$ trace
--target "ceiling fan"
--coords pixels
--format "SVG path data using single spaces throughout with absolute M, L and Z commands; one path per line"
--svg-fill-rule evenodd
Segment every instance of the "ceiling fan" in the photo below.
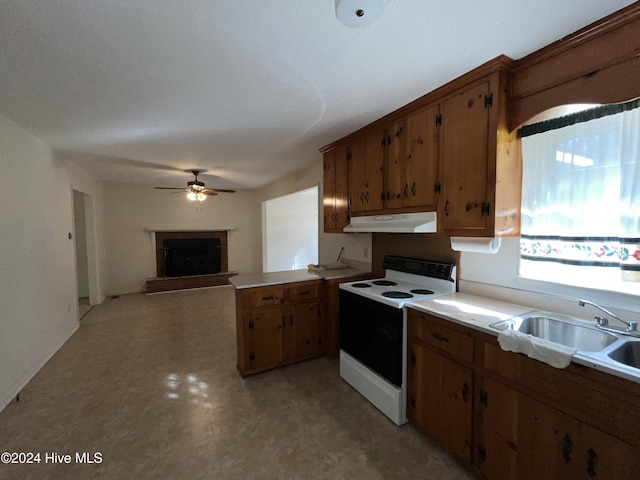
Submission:
M 195 169 L 191 171 L 195 178 L 194 180 L 187 182 L 187 187 L 153 187 L 156 189 L 177 190 L 186 192 L 188 200 L 196 201 L 195 200 L 202 202 L 209 196 L 214 196 L 219 194 L 217 193 L 235 193 L 235 190 L 206 188 L 204 182 L 198 181 L 198 175 L 204 171 Z M 181 192 L 173 192 L 177 194 Z

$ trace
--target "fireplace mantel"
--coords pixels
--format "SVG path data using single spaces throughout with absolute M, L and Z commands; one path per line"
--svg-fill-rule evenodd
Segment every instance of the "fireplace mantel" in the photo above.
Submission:
M 222 227 L 203 228 L 189 227 L 175 227 L 169 228 L 165 227 L 159 228 L 153 227 L 149 227 L 145 228 L 145 231 L 150 233 L 161 232 L 179 232 L 202 231 L 231 231 L 235 230 L 235 227 L 222 226 Z

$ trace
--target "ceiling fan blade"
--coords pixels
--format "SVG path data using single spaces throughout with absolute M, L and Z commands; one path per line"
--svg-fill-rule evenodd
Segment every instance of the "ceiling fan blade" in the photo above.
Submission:
M 206 189 L 209 190 L 220 193 L 235 193 L 235 190 L 225 189 L 210 188 Z
M 217 193 L 211 189 L 205 189 L 200 192 L 208 196 L 215 196 L 219 194 Z
M 152 187 L 155 189 L 159 189 L 174 190 L 185 190 L 185 187 Z

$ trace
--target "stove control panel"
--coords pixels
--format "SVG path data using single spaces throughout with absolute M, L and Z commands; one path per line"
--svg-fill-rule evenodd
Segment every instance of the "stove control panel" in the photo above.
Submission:
M 406 273 L 414 274 L 453 282 L 455 281 L 452 277 L 452 273 L 456 264 L 438 262 L 426 260 L 387 255 L 384 259 L 382 267 L 385 269 L 389 269 Z

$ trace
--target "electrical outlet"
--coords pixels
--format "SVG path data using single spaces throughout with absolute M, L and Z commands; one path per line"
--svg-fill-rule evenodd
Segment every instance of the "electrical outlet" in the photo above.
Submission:
M 366 259 L 370 258 L 369 257 L 369 249 L 366 247 L 364 247 L 363 250 L 363 257 Z

